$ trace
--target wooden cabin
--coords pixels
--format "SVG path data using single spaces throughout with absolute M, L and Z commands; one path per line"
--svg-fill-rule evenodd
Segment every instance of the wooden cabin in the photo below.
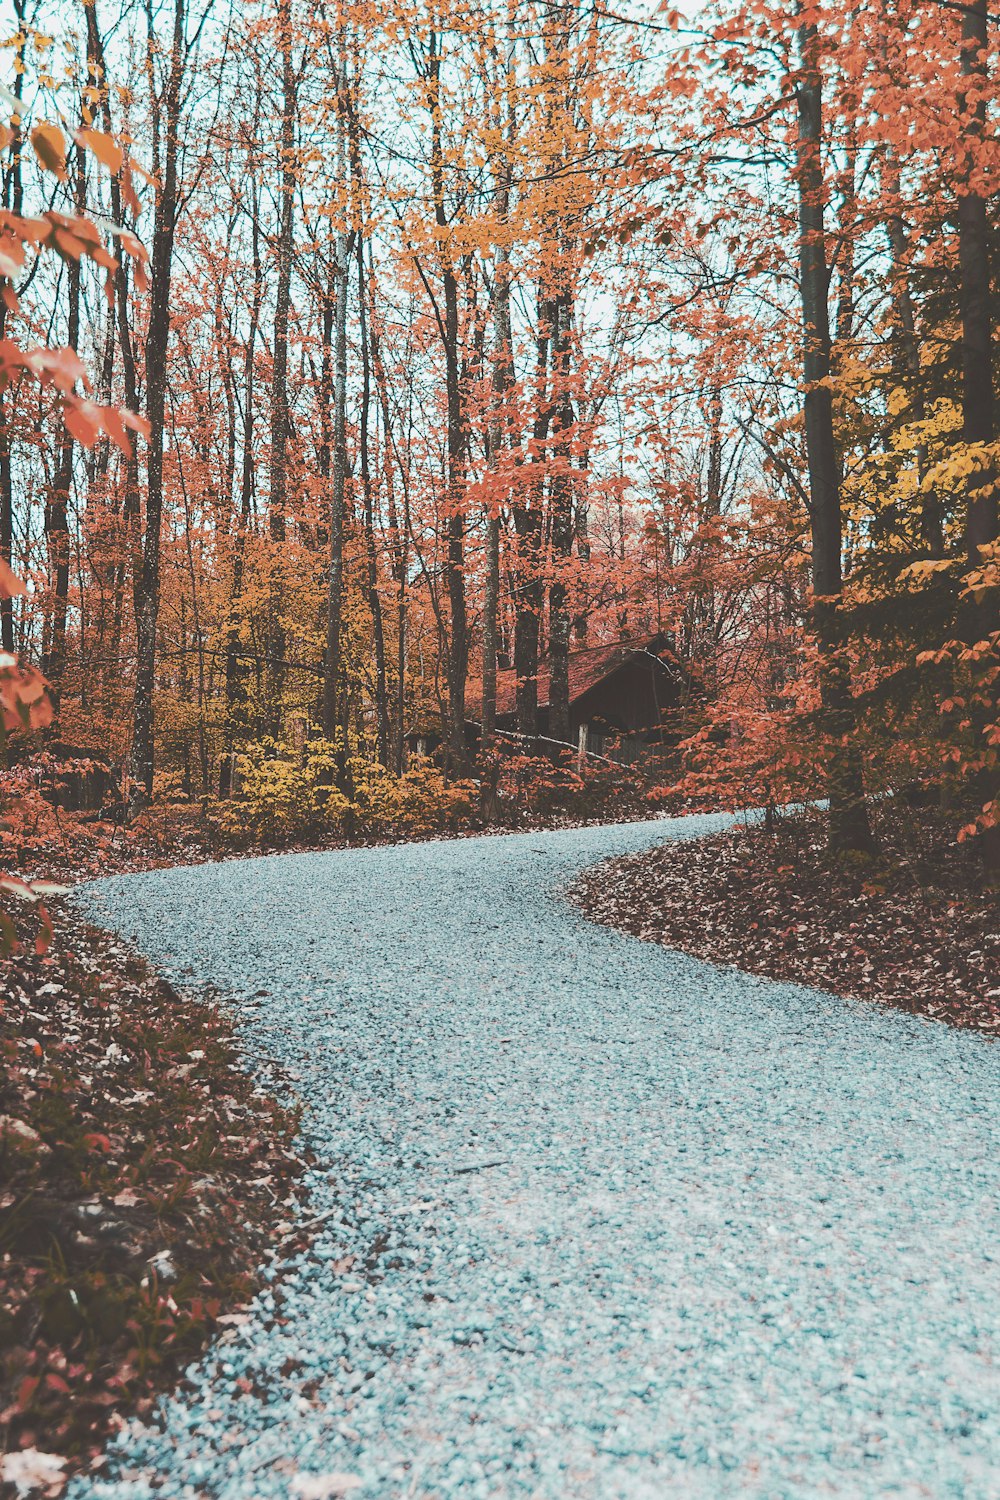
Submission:
M 587 751 L 627 765 L 674 739 L 670 723 L 683 701 L 686 677 L 664 634 L 650 636 L 570 649 L 568 663 L 571 744 L 577 746 L 585 742 Z M 506 669 L 497 673 L 497 730 L 517 732 L 516 673 Z M 541 738 L 549 735 L 550 677 L 548 661 L 543 658 L 538 665 L 538 728 Z M 476 693 L 476 705 L 481 701 L 481 688 Z
M 569 650 L 570 744 L 625 765 L 677 743 L 673 723 L 686 696 L 688 679 L 663 633 Z M 497 674 L 496 728 L 502 734 L 517 734 L 516 675 L 512 668 L 501 668 Z M 556 742 L 549 740 L 550 674 L 547 659 L 541 658 L 538 673 L 538 750 L 552 750 Z M 481 679 L 468 684 L 466 738 L 470 752 L 474 753 L 481 729 Z M 435 754 L 441 743 L 440 726 L 423 725 L 406 735 L 410 753 Z

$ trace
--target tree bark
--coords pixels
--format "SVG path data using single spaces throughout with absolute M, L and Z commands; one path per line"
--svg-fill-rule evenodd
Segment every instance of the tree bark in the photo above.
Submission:
M 178 130 L 185 59 L 185 0 L 175 0 L 172 38 L 166 88 L 161 107 L 162 161 L 156 197 L 151 257 L 148 332 L 146 342 L 146 414 L 150 427 L 147 467 L 146 522 L 139 565 L 133 572 L 133 604 L 135 617 L 137 660 L 133 707 L 130 804 L 135 808 L 148 804 L 152 796 L 154 765 L 154 739 L 153 700 L 156 658 L 156 634 L 160 595 L 160 545 L 163 497 L 164 421 L 167 375 L 167 355 L 170 332 L 170 291 L 175 229 L 178 209 Z M 147 13 L 150 47 L 153 39 L 153 18 L 151 8 Z
M 382 420 L 383 464 L 386 486 L 389 557 L 396 589 L 395 670 L 396 677 L 391 732 L 392 767 L 398 776 L 403 768 L 407 633 L 407 539 L 409 532 L 409 516 L 404 473 L 402 526 L 395 495 L 394 464 L 398 457 L 393 436 L 394 431 L 386 371 L 383 364 L 376 308 L 374 278 L 369 278 L 367 290 L 367 336 L 373 374 Z
M 494 206 L 501 239 L 494 256 L 494 337 L 492 387 L 494 410 L 489 432 L 489 466 L 495 473 L 507 439 L 509 420 L 506 404 L 513 379 L 513 353 L 510 296 L 510 252 L 505 238 L 510 202 L 510 159 L 505 153 L 497 165 L 497 182 Z M 487 514 L 486 571 L 483 629 L 482 744 L 486 750 L 494 744 L 496 724 L 498 628 L 501 526 L 498 499 L 492 497 Z
M 12 448 L 12 428 L 13 402 L 8 406 L 8 397 L 16 397 L 16 390 L 0 391 L 0 559 L 13 567 L 13 528 L 14 514 Z M 17 123 L 11 123 L 11 138 L 8 148 L 8 165 L 3 172 L 2 206 L 19 215 L 23 212 L 23 190 L 22 161 L 23 135 L 19 116 L 15 116 Z M 14 600 L 3 596 L 0 600 L 0 650 L 15 655 Z M 14 8 L 21 40 L 19 51 L 19 68 L 15 76 L 15 93 L 18 100 L 23 97 L 24 69 L 24 53 L 30 41 L 24 25 L 25 0 L 15 0 Z M 0 339 L 5 338 L 8 309 L 6 301 L 0 301 Z
M 550 482 L 551 545 L 553 574 L 549 592 L 549 654 L 550 688 L 549 735 L 556 740 L 568 743 L 570 736 L 569 668 L 568 659 L 571 620 L 568 605 L 567 573 L 572 553 L 574 482 L 572 471 L 572 455 L 568 435 L 574 423 L 574 413 L 570 389 L 572 294 L 562 288 L 554 301 L 555 323 L 553 339 L 553 403 L 555 407 L 555 429 L 552 448 L 554 467 Z
M 364 239 L 359 232 L 357 240 L 358 286 L 362 379 L 361 406 L 359 425 L 359 465 L 362 490 L 367 569 L 367 592 L 372 621 L 375 662 L 376 747 L 378 761 L 384 766 L 389 766 L 389 730 L 386 661 L 382 605 L 378 585 L 378 571 L 374 527 L 373 489 L 370 469 L 369 426 L 371 399 L 371 375 L 367 328 L 365 285 Z
M 225 672 L 225 686 L 229 744 L 231 749 L 236 727 L 236 718 L 246 704 L 245 667 L 241 654 L 240 618 L 243 605 L 243 588 L 247 542 L 253 501 L 255 468 L 254 440 L 255 368 L 256 341 L 263 295 L 263 270 L 260 245 L 257 183 L 253 180 L 250 187 L 251 205 L 251 248 L 253 268 L 253 285 L 250 316 L 243 362 L 243 422 L 239 504 L 233 550 Z
M 986 199 L 972 188 L 960 194 L 958 202 L 962 368 L 963 441 L 969 444 L 991 444 L 995 437 L 995 409 L 988 216 Z M 987 0 L 975 0 L 963 9 L 962 73 L 979 89 L 978 101 L 969 113 L 965 128 L 968 147 L 967 175 L 972 176 L 986 123 L 987 47 Z M 969 479 L 966 526 L 966 549 L 970 569 L 981 564 L 980 549 L 997 540 L 998 506 L 994 485 L 995 475 L 992 466 L 978 469 Z M 995 629 L 995 605 L 982 612 L 982 624 Z
M 819 38 L 815 26 L 805 22 L 799 27 L 800 71 L 797 88 L 798 120 L 796 171 L 799 202 L 799 263 L 803 337 L 804 417 L 810 488 L 810 521 L 812 544 L 813 621 L 819 656 L 822 732 L 828 743 L 826 774 L 829 843 L 833 853 L 870 852 L 873 843 L 864 794 L 860 757 L 852 738 L 856 725 L 849 670 L 840 640 L 839 609 L 842 593 L 842 527 L 839 460 L 835 442 L 830 374 L 829 274 L 824 223 L 823 110 Z
M 349 285 L 349 245 L 347 228 L 344 222 L 336 232 L 333 272 L 334 284 L 332 338 L 333 374 L 332 475 L 329 524 L 329 552 L 326 647 L 323 708 L 324 735 L 332 742 L 336 739 L 341 720 L 338 697 L 341 673 L 341 622 L 343 602 L 343 544 L 347 466 L 346 433 L 347 367 L 347 305 Z M 343 176 L 344 150 L 344 104 L 338 104 L 338 158 Z M 347 84 L 342 65 L 341 75 L 337 83 L 339 100 Z
M 986 101 L 988 90 L 988 0 L 974 0 L 963 9 L 961 70 L 976 88 L 975 104 L 969 110 L 967 97 L 960 101 L 964 117 L 967 189 L 960 194 L 958 204 L 962 371 L 963 442 L 970 445 L 993 445 L 996 435 L 989 225 L 986 200 L 974 185 L 986 124 Z M 967 483 L 965 542 L 969 571 L 979 569 L 998 537 L 997 468 L 991 460 L 977 464 Z M 964 634 L 971 645 L 993 639 L 993 661 L 999 656 L 997 590 L 992 588 L 967 603 Z M 978 777 L 977 802 L 1000 804 L 1000 769 L 994 756 Z M 1000 824 L 987 828 L 979 841 L 985 863 L 995 879 L 1000 873 Z M 1000 681 L 995 679 L 984 691 L 986 723 L 995 722 L 1000 704 Z
M 73 476 L 74 440 L 65 426 L 61 435 L 53 483 L 45 510 L 45 526 L 51 587 L 49 603 L 48 649 L 43 660 L 43 673 L 49 682 L 54 714 L 51 732 L 57 733 L 64 684 L 70 572 L 69 499 Z M 67 346 L 78 352 L 80 332 L 81 265 L 79 260 L 70 257 L 66 267 L 67 283 Z M 76 146 L 74 211 L 82 215 L 86 206 L 86 173 L 83 147 Z
M 293 66 L 291 0 L 278 0 L 278 44 L 281 61 L 282 97 L 280 140 L 279 214 L 276 253 L 277 272 L 275 298 L 273 365 L 272 369 L 269 486 L 269 532 L 271 547 L 266 646 L 264 722 L 265 732 L 275 737 L 280 735 L 285 672 L 284 663 L 286 645 L 282 613 L 284 589 L 284 564 L 283 551 L 287 529 L 287 468 L 289 429 L 288 372 L 288 348 L 296 174 L 294 157 L 297 104 L 297 82 Z
M 514 654 L 518 730 L 524 737 L 535 738 L 538 733 L 538 677 L 540 628 L 544 597 L 541 549 L 543 534 L 544 473 L 547 441 L 551 419 L 551 404 L 548 388 L 549 353 L 554 314 L 552 303 L 540 292 L 537 306 L 535 412 L 532 430 L 533 450 L 525 498 L 512 507 L 518 551 L 515 585 L 516 599 Z
M 447 237 L 449 225 L 445 196 L 445 173 L 440 70 L 441 66 L 440 35 L 432 31 L 428 64 L 428 91 L 431 120 L 431 174 L 435 221 L 439 231 L 444 309 L 443 341 L 446 370 L 447 441 L 447 490 L 446 499 L 447 569 L 450 627 L 447 664 L 449 721 L 448 726 L 449 755 L 454 768 L 463 768 L 466 761 L 465 722 L 465 699 L 468 664 L 468 628 L 465 583 L 465 530 L 464 490 L 465 470 L 465 428 L 459 352 L 459 286 L 452 250 Z
M 910 402 L 909 413 L 917 424 L 923 423 L 926 415 L 916 318 L 910 284 L 909 249 L 907 230 L 899 210 L 895 209 L 888 216 L 886 225 L 893 265 L 894 359 L 899 375 L 908 383 Z M 940 503 L 937 494 L 925 492 L 920 488 L 920 539 L 932 558 L 941 559 L 946 555 Z M 894 201 L 898 202 L 900 194 L 900 174 L 892 155 L 888 159 L 887 186 Z M 927 468 L 927 447 L 922 443 L 915 448 L 914 457 L 919 485 Z
M 140 573 L 142 566 L 140 522 L 141 514 L 138 444 L 133 439 L 125 464 L 120 551 L 114 567 L 112 640 L 121 641 L 125 608 L 126 579 L 131 565 L 133 579 Z M 139 382 L 128 305 L 128 275 L 126 257 L 118 256 L 119 264 L 115 277 L 114 323 L 122 358 L 122 374 L 126 408 L 134 413 L 139 411 Z M 102 39 L 95 0 L 83 6 L 87 30 L 87 54 L 94 78 L 99 81 L 101 112 L 106 133 L 113 136 L 114 130 Z M 111 208 L 115 223 L 124 224 L 124 209 L 118 177 L 113 175 L 110 181 Z M 113 668 L 106 675 L 105 690 L 109 699 L 113 697 L 118 677 Z

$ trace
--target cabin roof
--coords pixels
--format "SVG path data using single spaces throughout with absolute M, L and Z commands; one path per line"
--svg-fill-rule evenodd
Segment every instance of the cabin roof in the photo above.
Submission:
M 648 654 L 671 664 L 675 661 L 664 634 L 658 634 L 627 640 L 618 640 L 587 647 L 571 649 L 568 654 L 569 700 L 571 705 L 635 657 Z M 502 669 L 497 672 L 497 695 L 496 712 L 499 717 L 516 713 L 516 672 L 512 669 Z M 538 670 L 538 705 L 541 710 L 550 705 L 550 672 L 548 660 L 542 657 Z M 477 682 L 474 689 L 470 682 L 469 708 L 477 714 L 481 711 L 481 682 Z

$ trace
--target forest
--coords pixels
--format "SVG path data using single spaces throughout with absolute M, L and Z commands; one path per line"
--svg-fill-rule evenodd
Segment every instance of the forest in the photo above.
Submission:
M 332 4 L 56 4 L 19 0 L 4 39 L 0 470 L 3 674 L 11 772 L 23 794 L 75 764 L 107 766 L 124 810 L 187 803 L 204 811 L 241 787 L 246 805 L 229 823 L 279 837 L 343 819 L 350 799 L 399 804 L 401 777 L 447 813 L 451 784 L 495 785 L 489 761 L 539 761 L 538 675 L 548 680 L 547 740 L 571 745 L 568 661 L 580 648 L 663 635 L 683 689 L 645 748 L 652 791 L 745 806 L 828 797 L 831 844 L 848 852 L 870 846 L 869 799 L 912 786 L 942 803 L 995 870 L 998 812 L 996 422 L 992 363 L 997 149 L 990 73 L 996 37 L 984 4 L 721 4 L 700 12 L 554 3 Z M 497 731 L 497 663 L 516 685 L 516 727 Z
M 0 7 L 0 1499 L 128 1500 L 397 1499 L 600 1500 L 613 1495 L 995 1496 L 997 1152 L 990 1128 L 1000 1031 L 1000 479 L 995 334 L 1000 196 L 996 11 L 984 0 L 664 0 L 2 0 Z

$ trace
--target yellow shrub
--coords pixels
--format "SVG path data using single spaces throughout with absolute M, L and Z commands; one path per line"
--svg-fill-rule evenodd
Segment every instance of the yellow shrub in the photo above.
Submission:
M 399 778 L 382 766 L 355 758 L 350 761 L 350 769 L 354 790 L 352 813 L 357 831 L 376 836 L 415 836 L 444 831 L 455 832 L 473 821 L 477 794 L 475 784 L 465 781 L 447 782 L 441 769 L 428 759 L 417 759 Z
M 248 843 L 283 844 L 293 840 L 314 838 L 342 830 L 349 807 L 348 801 L 332 782 L 336 764 L 333 747 L 323 740 L 309 743 L 304 764 L 300 766 L 272 742 L 264 742 L 237 758 L 239 794 L 221 807 L 218 829 L 225 840 L 237 844 Z

